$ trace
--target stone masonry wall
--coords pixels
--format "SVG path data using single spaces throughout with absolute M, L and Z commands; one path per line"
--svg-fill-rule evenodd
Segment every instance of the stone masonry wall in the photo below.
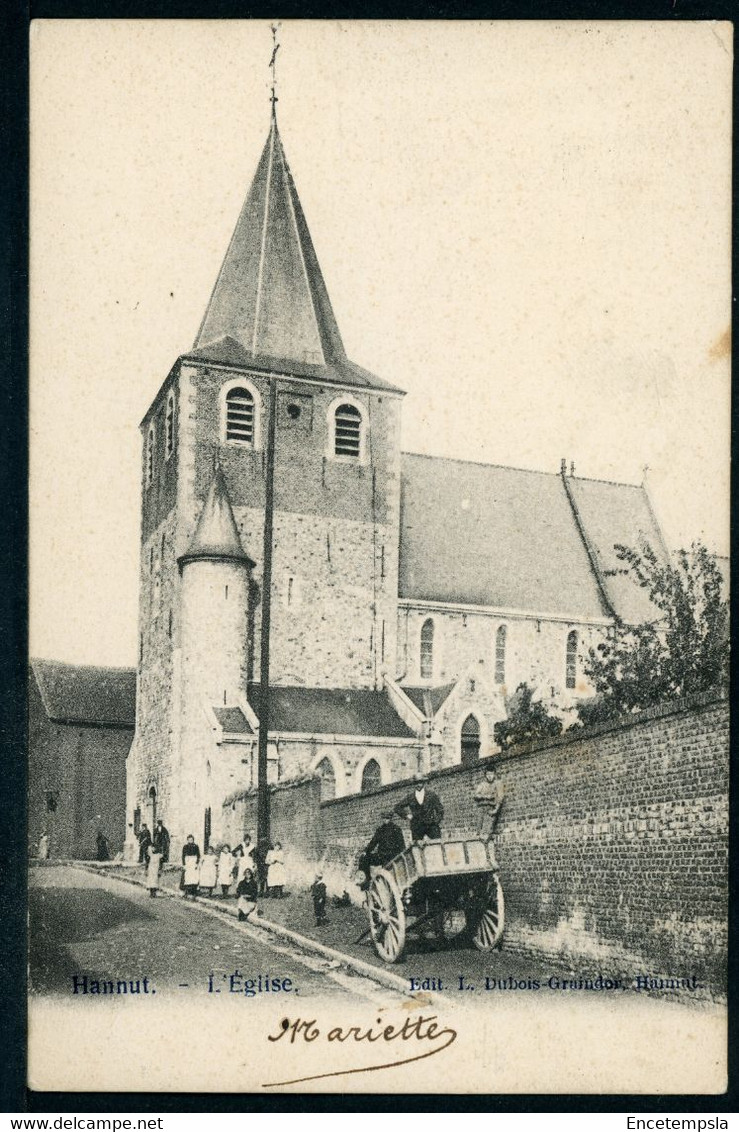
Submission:
M 698 976 L 699 981 L 720 989 L 724 982 L 727 935 L 728 790 L 728 703 L 708 697 L 696 697 L 579 733 L 572 731 L 546 746 L 507 752 L 493 758 L 507 793 L 495 840 L 508 911 L 504 947 L 536 957 L 572 963 L 578 970 L 628 975 Z M 354 856 L 373 833 L 381 810 L 398 802 L 412 787 L 408 782 L 383 787 L 372 795 L 354 795 L 321 804 L 316 828 L 300 853 L 305 874 L 313 868 L 312 847 L 323 845 L 324 871 L 334 892 L 350 885 Z M 469 768 L 455 767 L 433 774 L 431 784 L 445 803 L 445 829 L 476 829 L 479 817 L 471 800 L 484 764 Z

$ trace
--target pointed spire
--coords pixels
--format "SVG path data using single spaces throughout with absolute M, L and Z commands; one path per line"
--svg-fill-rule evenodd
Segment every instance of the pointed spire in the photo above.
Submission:
M 229 497 L 224 475 L 217 457 L 214 462 L 214 476 L 189 547 L 185 554 L 177 560 L 181 571 L 185 563 L 195 560 L 227 560 L 241 562 L 253 568 L 255 564 L 243 550 Z

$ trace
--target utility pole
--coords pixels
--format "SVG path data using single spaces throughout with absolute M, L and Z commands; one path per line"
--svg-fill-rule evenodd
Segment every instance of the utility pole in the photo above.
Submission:
M 270 649 L 271 587 L 273 544 L 275 445 L 277 390 L 277 378 L 271 375 L 270 384 L 268 429 L 266 457 L 265 507 L 261 609 L 260 697 L 259 704 L 258 758 L 257 773 L 257 843 L 270 841 L 270 800 L 268 780 L 268 740 L 270 721 L 270 694 L 269 683 Z

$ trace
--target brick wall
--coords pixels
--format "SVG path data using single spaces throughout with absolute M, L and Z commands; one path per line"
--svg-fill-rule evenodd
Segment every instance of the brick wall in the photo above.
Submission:
M 700 697 L 644 712 L 638 717 L 566 735 L 548 745 L 510 752 L 494 757 L 507 794 L 496 837 L 507 908 L 506 947 L 535 956 L 573 963 L 580 972 L 590 969 L 626 974 L 694 975 L 715 987 L 724 983 L 727 930 L 728 755 L 728 705 L 726 701 Z M 396 803 L 410 790 L 409 782 L 383 787 L 372 795 L 357 795 L 322 803 L 304 852 L 298 841 L 303 824 L 290 833 L 294 855 L 302 854 L 306 873 L 312 866 L 308 844 L 323 846 L 328 881 L 335 891 L 347 886 L 354 856 L 374 831 L 380 810 Z M 482 767 L 443 769 L 431 778 L 445 805 L 445 827 L 475 829 L 478 821 L 472 798 Z

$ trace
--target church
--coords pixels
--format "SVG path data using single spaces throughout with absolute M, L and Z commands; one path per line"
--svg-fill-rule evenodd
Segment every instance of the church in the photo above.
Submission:
M 620 571 L 613 546 L 648 541 L 660 557 L 669 555 L 645 487 L 581 478 L 564 459 L 559 469 L 536 471 L 405 453 L 399 444 L 403 390 L 348 359 L 279 133 L 274 104 L 268 137 L 193 346 L 176 360 L 143 419 L 139 635 L 135 736 L 127 762 L 127 822 L 129 852 L 141 823 L 165 819 L 176 851 L 189 832 L 201 845 L 220 840 L 223 802 L 256 783 L 260 704 L 260 646 L 265 515 L 271 516 L 269 781 L 318 775 L 324 799 L 373 789 L 427 771 L 494 754 L 493 724 L 506 716 L 506 698 L 524 680 L 567 721 L 576 700 L 589 693 L 581 658 L 616 618 L 635 624 L 654 614 L 646 594 Z

